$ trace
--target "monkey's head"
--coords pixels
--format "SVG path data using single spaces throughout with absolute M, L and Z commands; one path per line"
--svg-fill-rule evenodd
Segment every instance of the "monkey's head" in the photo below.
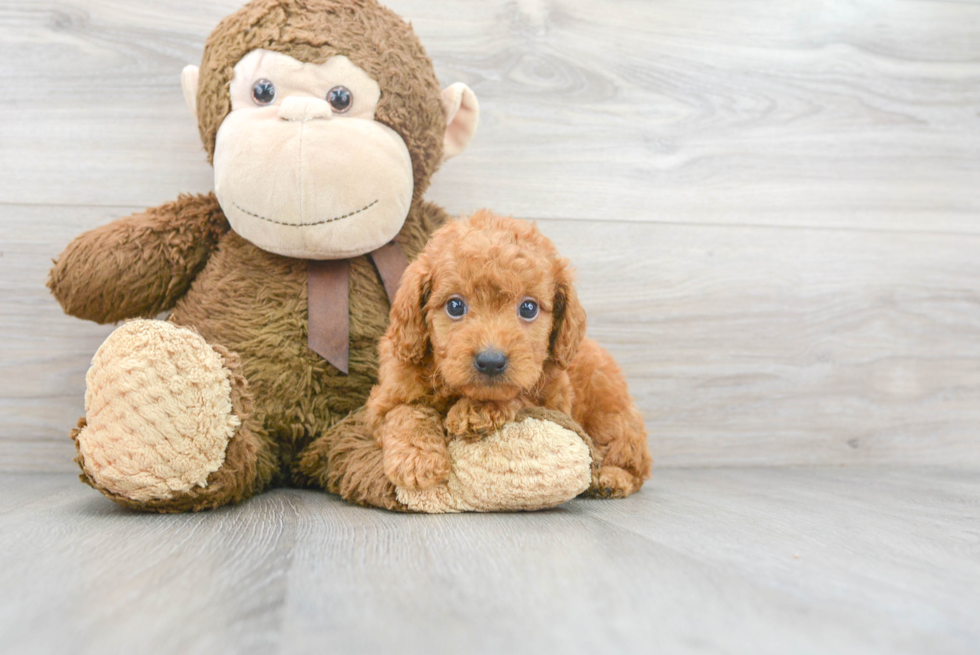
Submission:
M 201 67 L 187 66 L 182 77 L 185 99 L 197 116 L 201 136 L 215 170 L 215 194 L 234 231 L 262 249 L 286 256 L 313 259 L 337 259 L 361 255 L 383 246 L 399 232 L 413 204 L 420 200 L 440 162 L 463 151 L 472 137 L 478 121 L 478 103 L 471 89 L 456 83 L 441 92 L 432 64 L 408 23 L 373 0 L 253 0 L 219 24 L 207 41 Z

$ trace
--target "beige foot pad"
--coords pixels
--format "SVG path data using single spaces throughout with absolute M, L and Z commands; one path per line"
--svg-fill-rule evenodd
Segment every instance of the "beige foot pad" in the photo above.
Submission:
M 85 472 L 97 485 L 114 494 L 138 501 L 165 500 L 194 487 L 205 487 L 208 476 L 223 464 L 227 445 L 241 421 L 232 410 L 230 374 L 222 358 L 197 332 L 158 320 L 132 320 L 114 331 L 96 353 L 88 373 L 85 403 L 87 425 L 77 437 Z
M 455 440 L 448 445 L 453 464 L 453 471 L 447 483 L 428 490 L 396 489 L 397 499 L 413 511 L 431 513 L 474 511 L 527 511 L 553 507 L 573 499 L 590 486 L 592 460 L 589 447 L 577 433 L 548 420 L 526 418 L 505 426 L 499 431 L 479 441 Z

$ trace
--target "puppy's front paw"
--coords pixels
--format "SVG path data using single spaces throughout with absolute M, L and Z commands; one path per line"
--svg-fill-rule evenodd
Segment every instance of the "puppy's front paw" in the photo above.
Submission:
M 478 438 L 499 430 L 506 424 L 514 420 L 519 407 L 508 403 L 477 403 L 465 398 L 457 402 L 448 412 L 444 424 L 447 434 L 456 437 L 471 438 Z
M 473 436 L 470 426 L 470 413 L 468 407 L 468 403 L 465 399 L 456 403 L 449 411 L 444 421 L 444 428 L 448 436 L 459 438 L 465 436 Z
M 448 481 L 452 466 L 448 451 L 419 448 L 410 444 L 405 444 L 397 448 L 384 448 L 383 453 L 383 463 L 384 473 L 395 486 L 411 490 L 426 490 Z
M 624 498 L 639 490 L 642 484 L 642 480 L 623 469 L 617 466 L 608 465 L 600 467 L 593 477 L 592 483 L 585 495 L 596 498 L 612 499 L 617 498 Z

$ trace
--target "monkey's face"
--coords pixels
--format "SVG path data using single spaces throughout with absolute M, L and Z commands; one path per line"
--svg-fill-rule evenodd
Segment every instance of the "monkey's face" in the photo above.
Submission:
M 215 168 L 216 195 L 233 229 L 260 248 L 290 257 L 313 259 L 342 259 L 364 254 L 384 245 L 399 233 L 414 203 L 419 202 L 440 162 L 464 151 L 477 127 L 480 107 L 474 94 L 465 84 L 455 83 L 441 91 L 432 64 L 408 23 L 374 0 L 252 0 L 218 24 L 205 46 L 201 67 L 187 65 L 182 76 L 185 99 L 197 118 L 202 141 Z
M 282 53 L 256 49 L 237 62 L 230 86 L 231 110 L 217 131 L 214 158 L 216 196 L 234 231 L 260 248 L 285 256 L 313 259 L 345 258 L 364 254 L 385 245 L 399 232 L 410 209 L 413 192 L 413 166 L 407 145 L 398 133 L 374 119 L 381 92 L 378 83 L 346 57 L 337 55 L 320 64 L 304 63 Z

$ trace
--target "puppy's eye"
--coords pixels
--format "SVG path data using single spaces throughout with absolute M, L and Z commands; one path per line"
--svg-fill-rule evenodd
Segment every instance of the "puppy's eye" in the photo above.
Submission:
M 525 300 L 521 302 L 518 311 L 521 318 L 528 321 L 534 320 L 538 316 L 539 310 L 538 304 L 532 300 Z
M 327 95 L 327 100 L 334 112 L 339 113 L 343 113 L 349 110 L 352 104 L 352 95 L 349 89 L 343 86 L 336 86 L 329 91 Z
M 267 105 L 273 102 L 276 96 L 276 91 L 275 87 L 271 81 L 267 79 L 260 79 L 253 84 L 252 91 L 252 97 L 254 102 L 258 105 Z
M 445 305 L 447 314 L 454 319 L 460 319 L 466 314 L 467 310 L 465 301 L 461 298 L 457 297 L 453 297 L 448 300 Z

